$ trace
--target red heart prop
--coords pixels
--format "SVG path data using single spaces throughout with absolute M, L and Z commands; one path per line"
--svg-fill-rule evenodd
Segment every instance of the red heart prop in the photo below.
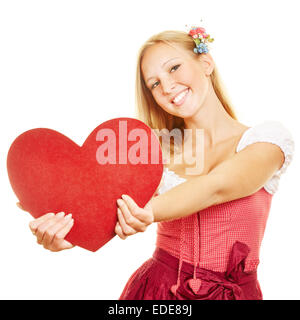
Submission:
M 88 137 L 81 147 L 67 137 L 56 131 L 45 128 L 38 128 L 27 131 L 17 137 L 10 147 L 7 158 L 7 168 L 11 185 L 22 206 L 36 218 L 48 212 L 61 212 L 72 213 L 75 223 L 65 239 L 73 244 L 92 251 L 96 251 L 115 236 L 114 230 L 117 220 L 117 206 L 116 201 L 123 193 L 131 196 L 140 207 L 144 207 L 153 195 L 160 182 L 163 170 L 162 155 L 159 142 L 152 130 L 141 121 L 130 118 L 117 118 L 105 122 L 97 127 Z

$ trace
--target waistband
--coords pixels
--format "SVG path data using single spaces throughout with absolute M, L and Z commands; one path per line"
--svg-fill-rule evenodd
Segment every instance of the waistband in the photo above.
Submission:
M 249 247 L 242 242 L 236 241 L 232 247 L 227 266 L 227 270 L 224 272 L 218 272 L 198 267 L 184 261 L 181 261 L 164 250 L 157 247 L 153 254 L 153 259 L 166 265 L 170 268 L 179 273 L 179 278 L 181 274 L 184 280 L 181 282 L 180 280 L 170 288 L 171 291 L 176 297 L 184 299 L 205 299 L 208 297 L 214 297 L 217 295 L 221 295 L 226 298 L 231 299 L 245 299 L 242 288 L 248 285 L 256 288 L 257 276 L 257 271 L 247 272 L 244 271 L 245 261 L 250 251 Z

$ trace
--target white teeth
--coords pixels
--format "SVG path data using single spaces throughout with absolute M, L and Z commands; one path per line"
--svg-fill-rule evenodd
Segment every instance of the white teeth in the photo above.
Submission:
M 173 102 L 176 103 L 178 102 L 187 94 L 188 90 L 189 89 L 185 90 L 185 91 L 181 93 L 173 99 Z

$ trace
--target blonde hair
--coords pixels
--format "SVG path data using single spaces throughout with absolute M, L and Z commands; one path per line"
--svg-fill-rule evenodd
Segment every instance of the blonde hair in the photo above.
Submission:
M 143 57 L 147 49 L 156 44 L 160 43 L 164 43 L 169 45 L 176 44 L 187 50 L 191 54 L 195 57 L 198 55 L 193 52 L 195 44 L 191 36 L 189 36 L 186 32 L 178 31 L 163 31 L 163 32 L 156 34 L 151 37 L 143 44 L 138 53 L 136 75 L 135 97 L 137 118 L 145 123 L 153 129 L 161 130 L 165 128 L 170 131 L 177 128 L 183 131 L 184 127 L 184 121 L 182 118 L 169 114 L 158 105 L 154 99 L 151 92 L 147 87 L 143 78 L 141 67 Z M 226 111 L 233 119 L 237 120 L 236 114 L 226 93 L 225 87 L 215 66 L 214 70 L 210 76 L 213 88 L 218 98 Z

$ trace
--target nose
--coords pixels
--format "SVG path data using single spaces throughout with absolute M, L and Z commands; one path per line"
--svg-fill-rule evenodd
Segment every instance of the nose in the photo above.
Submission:
M 165 78 L 161 80 L 161 84 L 163 93 L 165 94 L 169 94 L 174 90 L 175 86 L 174 80 L 171 78 Z

